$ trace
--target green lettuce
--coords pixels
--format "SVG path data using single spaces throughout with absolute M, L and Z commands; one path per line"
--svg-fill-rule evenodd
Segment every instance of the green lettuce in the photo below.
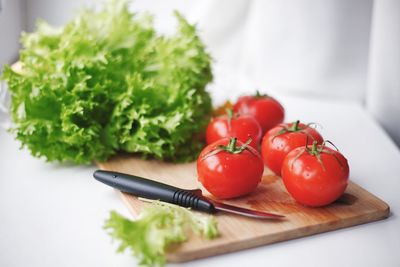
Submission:
M 119 241 L 118 253 L 129 249 L 135 257 L 137 257 L 140 265 L 149 266 L 160 266 L 165 264 L 165 251 L 173 244 L 177 244 L 186 241 L 186 233 L 188 228 L 193 230 L 197 234 L 209 239 L 217 237 L 218 233 L 217 223 L 213 217 L 201 215 L 192 212 L 188 209 L 166 203 L 155 201 L 153 205 L 144 208 L 137 219 L 133 221 L 125 218 L 114 211 L 112 211 L 104 226 L 112 238 Z
M 11 112 L 14 125 L 12 130 L 23 145 L 28 147 L 34 156 L 44 157 L 49 161 L 71 161 L 77 163 L 89 163 L 93 161 L 104 161 L 120 150 L 165 160 L 180 161 L 188 161 L 195 158 L 202 146 L 203 133 L 211 112 L 211 99 L 205 88 L 212 79 L 210 64 L 211 60 L 203 44 L 197 35 L 195 26 L 189 24 L 179 13 L 175 13 L 178 24 L 176 34 L 169 36 L 160 36 L 154 29 L 151 16 L 146 14 L 137 14 L 129 11 L 127 1 L 108 1 L 101 11 L 83 9 L 76 17 L 61 28 L 53 28 L 43 21 L 39 21 L 36 32 L 24 34 L 21 39 L 23 47 L 20 53 L 21 69 L 14 69 L 9 66 L 5 66 L 2 77 L 7 83 L 12 95 Z

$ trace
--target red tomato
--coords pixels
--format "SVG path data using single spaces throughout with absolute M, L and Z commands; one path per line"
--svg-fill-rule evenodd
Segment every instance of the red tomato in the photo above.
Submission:
M 261 151 L 264 163 L 268 168 L 278 175 L 280 175 L 283 160 L 288 153 L 295 148 L 305 146 L 308 138 L 308 144 L 312 144 L 315 139 L 320 145 L 323 141 L 322 136 L 313 128 L 298 121 L 297 122 L 281 124 L 273 128 L 264 135 L 261 146 Z
M 286 157 L 282 166 L 282 175 L 283 181 L 287 190 L 296 201 L 306 206 L 317 207 L 330 204 L 341 196 L 345 190 L 348 182 L 349 172 L 349 167 L 346 158 L 340 153 L 323 145 L 317 145 L 315 141 L 312 148 L 299 147 L 291 151 Z
M 243 96 L 238 99 L 234 106 L 234 111 L 241 114 L 245 114 L 253 116 L 259 123 L 264 133 L 270 129 L 278 124 L 283 122 L 284 118 L 284 109 L 278 101 L 271 97 L 265 95 L 261 95 L 257 92 L 256 96 Z
M 262 160 L 258 152 L 253 148 L 239 141 L 235 138 L 223 138 L 207 146 L 201 153 L 197 161 L 197 167 L 198 179 L 207 190 L 214 196 L 221 199 L 225 199 L 232 198 L 248 194 L 255 189 L 261 180 L 264 169 Z
M 217 117 L 212 119 L 208 125 L 206 132 L 206 140 L 208 145 L 220 139 L 230 137 L 237 137 L 238 140 L 244 143 L 251 138 L 252 140 L 250 144 L 254 148 L 258 149 L 262 135 L 262 130 L 259 124 L 253 117 L 245 115 L 241 115 L 237 116 L 229 114 L 228 115 Z

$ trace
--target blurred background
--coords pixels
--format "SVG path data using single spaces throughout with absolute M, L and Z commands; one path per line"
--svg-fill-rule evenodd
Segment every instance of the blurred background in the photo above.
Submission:
M 137 0 L 131 3 L 131 9 L 138 12 L 147 11 L 155 15 L 156 29 L 164 34 L 174 30 L 175 20 L 172 14 L 173 10 L 177 10 L 184 14 L 190 22 L 197 24 L 202 38 L 214 59 L 214 82 L 209 89 L 217 105 L 229 96 L 233 98 L 241 94 L 258 89 L 271 95 L 282 94 L 298 95 L 311 98 L 321 98 L 334 101 L 352 101 L 360 104 L 379 122 L 397 144 L 400 145 L 400 0 L 329 0 L 323 1 L 311 0 L 155 0 Z M 18 60 L 19 38 L 22 31 L 34 31 L 37 19 L 41 18 L 56 26 L 62 26 L 83 5 L 94 7 L 101 6 L 102 0 L 86 0 L 72 1 L 52 0 L 0 0 L 0 67 Z M 0 92 L 2 117 L 6 116 L 6 95 L 4 89 Z M 351 131 L 357 132 L 357 124 Z

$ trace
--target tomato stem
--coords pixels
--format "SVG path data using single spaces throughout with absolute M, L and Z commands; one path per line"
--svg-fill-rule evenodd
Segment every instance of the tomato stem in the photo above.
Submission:
M 296 120 L 293 124 L 291 128 L 288 130 L 292 132 L 296 132 L 303 129 L 299 129 L 299 126 L 300 120 Z
M 274 138 L 283 134 L 288 133 L 295 132 L 299 132 L 304 134 L 307 135 L 307 139 L 309 136 L 313 141 L 314 139 L 315 138 L 306 131 L 305 130 L 311 126 L 308 124 L 303 127 L 300 127 L 300 120 L 296 120 L 295 123 L 294 121 L 290 127 L 282 126 L 282 129 L 272 138 Z M 314 124 L 313 122 L 312 124 Z
M 232 154 L 238 154 L 243 152 L 243 151 L 248 149 L 248 145 L 251 143 L 252 139 L 251 137 L 242 145 L 241 146 L 237 146 L 237 139 L 236 137 L 232 137 L 230 140 L 228 145 L 226 146 L 219 146 L 220 150 L 221 148 L 222 150 Z
M 246 150 L 253 154 L 255 153 L 250 149 L 248 147 L 252 140 L 251 136 L 245 143 L 240 146 L 237 146 L 237 138 L 235 137 L 231 137 L 227 146 L 221 145 L 217 146 L 214 150 L 212 150 L 203 157 L 202 160 L 204 160 L 209 157 L 219 153 L 223 151 L 227 152 L 231 154 L 239 154 Z
M 306 144 L 303 150 L 300 151 L 296 156 L 292 162 L 292 165 L 302 154 L 306 152 L 310 155 L 317 157 L 317 158 L 323 169 L 325 171 L 326 169 L 321 157 L 321 154 L 325 153 L 326 154 L 332 155 L 337 161 L 342 168 L 343 168 L 343 164 L 335 154 L 325 148 L 327 143 L 331 144 L 334 148 L 338 151 L 337 147 L 330 141 L 328 140 L 324 140 L 322 144 L 318 145 L 318 141 L 314 140 L 312 144 L 310 149 L 308 143 L 308 138 L 307 136 Z
M 260 93 L 260 92 L 257 88 L 256 93 L 254 97 L 257 98 L 271 97 L 269 95 Z
M 230 152 L 234 152 L 236 150 L 237 138 L 235 137 L 233 138 L 231 138 L 226 151 Z
M 312 144 L 311 150 L 310 153 L 312 155 L 316 155 L 316 157 L 319 153 L 320 155 L 320 151 L 318 151 L 318 141 L 314 140 Z
M 323 151 L 325 146 L 325 142 L 324 142 L 320 145 L 318 145 L 318 141 L 314 140 L 311 145 L 311 149 L 309 148 L 308 141 L 308 136 L 307 138 L 306 144 L 305 146 L 305 150 L 311 155 L 316 156 L 318 157 Z

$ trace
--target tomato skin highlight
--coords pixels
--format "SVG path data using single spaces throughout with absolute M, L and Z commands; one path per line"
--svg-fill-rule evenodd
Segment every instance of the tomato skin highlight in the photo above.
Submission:
M 237 117 L 232 117 L 230 123 L 228 116 L 224 116 L 218 117 L 213 118 L 208 125 L 206 132 L 206 141 L 208 145 L 223 138 L 232 137 L 237 137 L 240 141 L 244 143 L 250 138 L 252 138 L 250 145 L 256 149 L 259 147 L 262 135 L 262 131 L 261 127 L 257 121 L 253 117 L 245 115 L 240 115 Z
M 312 144 L 313 140 L 317 140 L 318 144 L 322 144 L 323 140 L 322 136 L 313 128 L 306 125 L 307 124 L 299 123 L 297 127 L 305 129 L 300 131 L 294 132 L 287 132 L 280 134 L 279 133 L 282 129 L 294 127 L 293 126 L 294 123 L 285 123 L 277 126 L 273 128 L 265 134 L 262 140 L 261 148 L 261 152 L 264 163 L 267 167 L 277 175 L 281 175 L 281 170 L 283 161 L 288 153 L 294 149 L 298 147 L 305 147 L 307 140 L 308 136 L 308 144 Z
M 236 113 L 249 115 L 254 117 L 259 123 L 262 129 L 263 134 L 278 124 L 283 122 L 285 113 L 283 106 L 275 99 L 271 97 L 267 96 L 241 96 L 238 100 L 234 105 L 234 110 Z
M 215 197 L 221 199 L 227 199 L 242 196 L 248 194 L 254 190 L 261 181 L 264 169 L 262 160 L 258 152 L 250 146 L 245 150 L 238 154 L 233 154 L 225 151 L 221 151 L 213 155 L 209 154 L 216 149 L 219 145 L 228 146 L 230 138 L 223 138 L 209 145 L 201 152 L 197 162 L 197 167 L 198 179 L 207 190 Z M 238 146 L 243 145 L 243 143 L 238 140 Z
M 325 206 L 333 202 L 343 194 L 348 184 L 349 172 L 349 166 L 345 157 L 337 151 L 326 147 L 325 148 L 329 153 L 322 152 L 320 155 L 322 163 L 318 161 L 317 157 L 306 152 L 298 156 L 305 147 L 300 147 L 291 151 L 285 158 L 282 167 L 282 178 L 285 186 L 290 195 L 299 203 L 306 206 L 315 207 Z

